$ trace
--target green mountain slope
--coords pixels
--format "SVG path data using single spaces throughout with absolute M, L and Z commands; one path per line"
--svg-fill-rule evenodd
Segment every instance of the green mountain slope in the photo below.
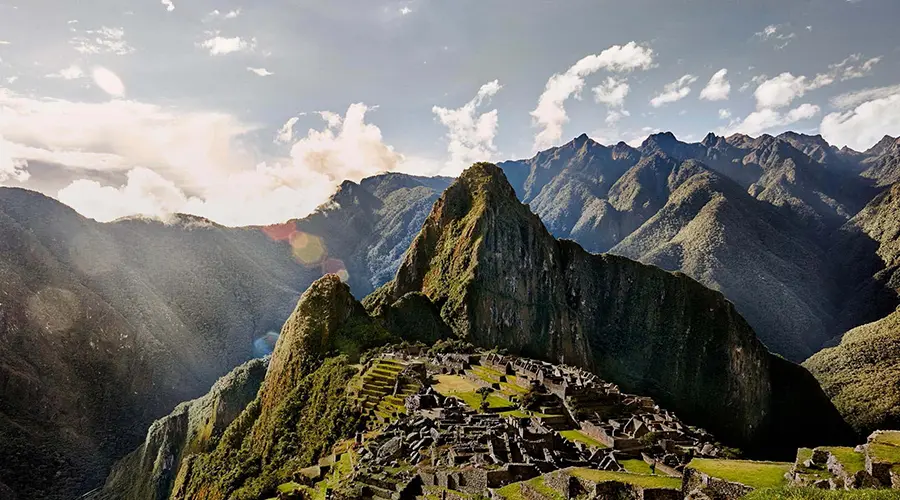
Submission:
M 707 428 L 725 440 L 752 449 L 794 448 L 799 444 L 825 439 L 841 442 L 852 438 L 848 428 L 809 373 L 800 367 L 770 355 L 732 305 L 721 294 L 708 289 L 683 274 L 673 274 L 620 257 L 590 254 L 573 242 L 555 240 L 528 207 L 520 203 L 502 171 L 492 164 L 478 164 L 467 170 L 439 199 L 393 280 L 364 301 L 372 312 L 412 292 L 421 292 L 439 307 L 442 317 L 458 335 L 485 347 L 502 346 L 516 353 L 584 367 L 635 392 L 650 395 L 688 419 Z M 812 410 L 818 417 L 814 424 L 795 428 L 785 426 Z

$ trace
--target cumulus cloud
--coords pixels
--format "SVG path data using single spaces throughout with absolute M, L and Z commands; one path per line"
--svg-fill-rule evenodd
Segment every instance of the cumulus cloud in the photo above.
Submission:
M 630 116 L 630 112 L 626 110 L 622 109 L 614 109 L 609 111 L 605 120 L 606 124 L 611 126 L 616 124 L 622 119 Z
M 237 146 L 237 138 L 255 129 L 228 114 L 203 111 L 189 111 L 120 99 L 97 103 L 75 102 L 61 99 L 35 98 L 0 88 L 0 133 L 11 146 L 11 157 L 99 171 L 126 171 L 137 165 L 153 169 L 188 188 L 206 183 L 209 177 L 221 172 L 240 168 L 253 163 L 248 154 Z
M 715 101 L 727 100 L 731 90 L 731 86 L 727 78 L 727 69 L 721 69 L 713 75 L 704 89 L 700 92 L 700 99 L 704 100 Z
M 758 110 L 752 113 L 742 120 L 730 124 L 720 131 L 723 135 L 728 135 L 736 133 L 740 133 L 752 136 L 756 136 L 777 127 L 785 127 L 797 122 L 810 119 L 819 114 L 820 110 L 818 106 L 806 103 L 790 110 L 786 113 L 770 108 Z
M 161 0 L 162 5 L 166 6 L 166 11 L 171 12 L 175 10 L 175 6 L 172 0 Z
M 122 97 L 125 92 L 125 87 L 121 79 L 114 72 L 102 67 L 96 67 L 92 73 L 92 77 L 96 85 L 102 90 L 114 97 Z
M 59 78 L 67 80 L 73 80 L 83 78 L 85 75 L 82 69 L 77 65 L 73 65 L 70 66 L 59 71 L 55 73 L 51 73 L 46 75 L 47 78 Z
M 253 50 L 256 45 L 256 39 L 255 37 L 248 40 L 241 37 L 229 37 L 215 36 L 197 44 L 201 47 L 209 50 L 210 55 L 224 55 L 236 52 L 247 51 Z
M 112 28 L 104 26 L 97 30 L 86 30 L 83 35 L 72 38 L 69 42 L 72 47 L 77 51 L 83 54 L 106 54 L 125 55 L 133 53 L 136 50 L 125 41 L 125 31 L 121 28 Z
M 844 112 L 837 112 L 826 115 L 820 126 L 820 132 L 827 141 L 838 146 L 846 145 L 853 149 L 862 151 L 868 149 L 886 135 L 900 136 L 900 89 L 896 89 L 893 94 L 875 98 L 857 105 L 854 109 Z M 870 96 L 875 96 L 874 91 Z
M 720 119 L 729 119 L 732 115 L 731 111 L 728 109 L 720 109 L 718 113 Z
M 624 104 L 624 100 L 630 91 L 630 87 L 626 80 L 613 77 L 607 77 L 605 81 L 600 85 L 593 88 L 594 97 L 596 102 L 608 105 L 607 106 L 621 108 Z
M 615 72 L 622 72 L 650 68 L 653 64 L 653 49 L 631 42 L 623 46 L 615 45 L 597 54 L 587 56 L 580 60 L 564 73 L 554 74 L 548 81 L 535 109 L 531 113 L 534 125 L 541 129 L 534 139 L 534 151 L 547 148 L 559 141 L 562 136 L 562 127 L 569 120 L 563 103 L 571 97 L 580 98 L 585 82 L 586 77 L 603 69 Z
M 19 158 L 14 158 L 11 145 L 5 141 L 1 134 L 0 136 L 0 184 L 9 180 L 15 180 L 20 182 L 24 182 L 28 180 L 30 175 L 27 169 L 28 166 L 27 161 Z
M 407 6 L 403 6 L 399 11 L 401 15 L 405 15 L 404 16 L 409 14 L 412 13 L 412 9 Z
M 660 107 L 666 104 L 678 101 L 688 96 L 691 91 L 690 85 L 696 82 L 698 77 L 688 74 L 665 86 L 663 92 L 651 99 L 650 104 L 654 107 Z
M 419 174 L 432 174 L 437 166 L 427 161 L 404 157 L 384 142 L 379 128 L 365 120 L 369 107 L 361 102 L 350 106 L 344 115 L 330 114 L 323 129 L 310 129 L 306 135 L 293 139 L 289 157 L 256 164 L 243 162 L 236 168 L 227 169 L 218 164 L 202 175 L 191 175 L 195 182 L 189 185 L 177 179 L 178 169 L 136 168 L 128 171 L 127 182 L 120 186 L 106 186 L 86 180 L 77 181 L 60 192 L 59 197 L 80 211 L 100 220 L 108 220 L 136 213 L 161 216 L 174 212 L 192 213 L 231 225 L 268 224 L 306 215 L 327 200 L 338 184 L 346 179 L 354 181 L 386 171 L 398 171 Z M 207 142 L 201 149 L 212 151 Z
M 496 152 L 496 147 L 493 142 L 498 130 L 498 113 L 496 109 L 479 114 L 477 112 L 478 108 L 489 101 L 502 87 L 497 79 L 483 85 L 474 98 L 458 109 L 451 109 L 435 106 L 431 109 L 442 124 L 448 128 L 447 138 L 450 158 L 443 173 L 449 175 L 459 174 L 463 169 L 475 162 L 490 160 Z
M 861 54 L 853 54 L 839 63 L 829 65 L 829 70 L 810 79 L 804 76 L 795 76 L 789 72 L 783 73 L 771 79 L 765 79 L 757 88 L 754 94 L 757 101 L 757 109 L 764 109 L 769 108 L 778 109 L 789 106 L 794 100 L 803 96 L 806 92 L 830 85 L 839 80 L 844 81 L 866 76 L 881 59 L 880 57 L 873 58 L 862 61 Z
M 263 77 L 275 75 L 274 74 L 265 68 L 259 68 L 247 67 L 247 70 L 259 76 Z

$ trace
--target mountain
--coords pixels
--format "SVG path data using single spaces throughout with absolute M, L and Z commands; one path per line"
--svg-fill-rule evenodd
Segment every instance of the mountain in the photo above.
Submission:
M 0 481 L 24 498 L 69 498 L 71 492 L 84 492 L 100 484 L 110 464 L 144 440 L 143 428 L 168 413 L 180 402 L 201 396 L 216 379 L 247 360 L 266 353 L 301 292 L 316 279 L 329 272 L 342 273 L 361 296 L 389 279 L 440 191 L 450 180 L 387 174 L 343 185 L 327 204 L 308 217 L 269 227 L 227 228 L 195 216 L 177 215 L 166 221 L 134 217 L 103 224 L 85 218 L 53 199 L 22 189 L 0 188 L 0 442 Z
M 373 315 L 409 293 L 424 293 L 440 310 L 440 315 L 458 336 L 484 347 L 502 346 L 511 352 L 584 368 L 621 385 L 624 390 L 649 395 L 687 419 L 752 452 L 775 453 L 823 438 L 842 443 L 853 435 L 807 370 L 770 354 L 733 306 L 720 294 L 679 273 L 674 274 L 618 256 L 590 254 L 574 242 L 555 239 L 527 206 L 520 203 L 502 170 L 492 164 L 477 164 L 466 171 L 438 200 L 393 280 L 363 301 Z M 801 428 L 785 424 L 804 420 Z
M 894 138 L 886 135 L 882 140 L 865 153 L 869 156 L 860 162 L 864 170 L 861 175 L 866 178 L 873 179 L 878 186 L 887 186 L 895 183 L 900 182 L 900 138 Z
M 85 500 L 145 499 L 168 500 L 181 463 L 191 454 L 206 452 L 214 448 L 224 431 L 255 398 L 264 379 L 268 365 L 268 359 L 256 359 L 245 363 L 217 381 L 208 394 L 198 399 L 180 404 L 171 414 L 155 422 L 149 429 L 144 443 L 116 464 L 102 488 L 86 496 Z
M 353 437 L 359 428 L 361 416 L 348 392 L 348 386 L 358 370 L 350 365 L 357 362 L 361 351 L 390 342 L 394 337 L 372 320 L 344 283 L 335 275 L 327 275 L 311 285 L 300 299 L 295 310 L 285 324 L 261 388 L 256 397 L 226 431 L 214 450 L 190 456 L 181 466 L 171 495 L 173 499 L 215 500 L 222 499 L 254 499 L 278 485 L 278 481 L 294 470 L 311 465 L 339 440 Z
M 829 236 L 875 195 L 869 181 L 856 175 L 859 170 L 844 154 L 828 145 L 821 137 L 793 133 L 755 138 L 737 135 L 726 138 L 709 134 L 702 142 L 690 144 L 678 141 L 672 133 L 651 134 L 637 150 L 621 143 L 613 147 L 602 146 L 583 135 L 566 145 L 543 152 L 528 160 L 500 163 L 520 198 L 538 214 L 554 236 L 576 240 L 590 252 L 609 252 L 685 273 L 712 288 L 722 291 L 745 316 L 769 348 L 795 361 L 802 361 L 842 329 L 834 324 L 842 298 L 834 270 L 826 264 L 830 245 Z
M 881 320 L 858 327 L 846 333 L 838 346 L 822 350 L 804 362 L 804 366 L 817 378 L 838 409 L 850 424 L 861 433 L 869 433 L 876 429 L 897 428 L 900 424 L 900 309 Z

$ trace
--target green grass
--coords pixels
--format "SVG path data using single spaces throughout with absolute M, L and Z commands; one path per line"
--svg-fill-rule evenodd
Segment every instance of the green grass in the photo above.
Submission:
M 289 482 L 279 485 L 277 488 L 280 493 L 290 493 L 303 487 L 300 484 L 295 482 Z
M 605 448 L 608 446 L 578 430 L 568 430 L 566 431 L 560 431 L 559 434 L 564 438 L 570 441 L 584 444 L 588 446 L 599 448 Z
M 812 488 L 791 488 L 765 489 L 756 490 L 745 496 L 742 500 L 896 500 L 900 499 L 900 491 L 893 490 L 824 490 Z
M 787 479 L 783 476 L 792 468 L 792 463 L 734 460 L 695 459 L 688 466 L 713 477 L 732 482 L 737 482 L 755 488 L 778 488 L 786 485 Z
M 809 448 L 799 448 L 797 454 L 795 461 L 795 465 L 797 473 L 804 476 L 812 476 L 815 480 L 834 478 L 833 474 L 823 467 L 824 468 L 811 468 L 803 465 L 806 461 L 812 458 L 813 450 Z
M 886 431 L 878 434 L 874 440 L 874 442 L 896 446 L 900 447 L 900 431 Z
M 850 475 L 865 469 L 865 456 L 861 453 L 857 453 L 852 447 L 821 447 L 820 449 L 830 452 L 843 467 L 846 472 Z
M 506 411 L 499 413 L 503 416 L 507 416 L 517 418 L 529 418 L 533 417 L 540 418 L 552 417 L 556 415 L 549 415 L 538 412 L 533 412 L 529 413 L 519 409 L 514 410 Z
M 615 472 L 581 468 L 577 468 L 570 471 L 570 475 L 598 483 L 614 481 L 630 484 L 644 488 L 652 488 L 681 489 L 682 479 L 667 476 L 647 475 L 624 472 Z
M 644 460 L 636 459 L 632 459 L 628 460 L 619 460 L 619 464 L 623 466 L 627 472 L 638 474 L 642 474 L 649 475 L 655 474 L 652 470 L 649 464 L 647 464 Z
M 891 445 L 874 442 L 868 445 L 869 455 L 876 461 L 882 463 L 887 463 L 900 464 L 900 446 Z

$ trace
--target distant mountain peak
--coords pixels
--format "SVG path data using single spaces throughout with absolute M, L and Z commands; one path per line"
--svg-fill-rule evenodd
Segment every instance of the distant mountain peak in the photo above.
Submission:
M 900 138 L 896 138 L 889 135 L 885 135 L 881 140 L 872 147 L 865 151 L 865 154 L 878 156 L 883 154 L 891 150 L 895 146 L 900 145 Z

